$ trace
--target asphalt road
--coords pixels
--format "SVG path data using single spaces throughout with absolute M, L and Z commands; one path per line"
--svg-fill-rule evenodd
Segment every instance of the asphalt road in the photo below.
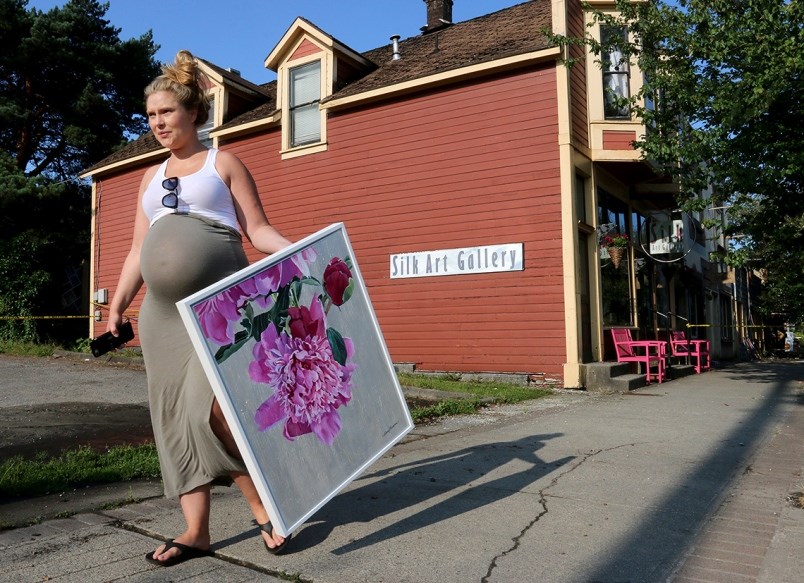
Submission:
M 0 459 L 6 459 L 14 455 L 32 457 L 41 451 L 53 455 L 65 449 L 86 445 L 98 448 L 123 444 L 137 444 L 151 441 L 153 437 L 147 402 L 147 388 L 145 372 L 141 364 L 119 363 L 80 357 L 73 354 L 64 354 L 49 358 L 0 355 Z

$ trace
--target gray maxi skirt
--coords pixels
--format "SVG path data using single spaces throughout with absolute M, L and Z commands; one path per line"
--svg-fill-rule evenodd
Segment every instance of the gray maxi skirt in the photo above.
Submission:
M 139 317 L 138 327 L 147 376 L 150 412 L 166 497 L 175 497 L 208 483 L 220 480 L 230 484 L 229 473 L 233 471 L 246 472 L 244 464 L 228 454 L 223 444 L 214 434 L 209 423 L 214 394 L 176 306 L 176 302 L 248 265 L 239 234 L 224 226 L 195 216 L 174 214 L 158 219 L 149 229 L 141 251 L 141 272 L 147 288 Z

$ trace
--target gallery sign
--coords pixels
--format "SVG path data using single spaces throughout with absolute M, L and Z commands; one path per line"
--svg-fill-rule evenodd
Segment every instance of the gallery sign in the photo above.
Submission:
M 653 217 L 648 228 L 649 244 L 649 251 L 651 255 L 655 255 L 675 253 L 684 253 L 684 224 L 683 220 L 675 218 L 662 220 Z
M 514 271 L 523 271 L 523 243 L 506 244 L 404 253 L 390 255 L 390 275 L 391 279 L 472 274 Z

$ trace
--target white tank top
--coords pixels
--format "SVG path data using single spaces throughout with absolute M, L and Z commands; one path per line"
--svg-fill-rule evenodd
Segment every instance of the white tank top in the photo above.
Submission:
M 162 199 L 168 191 L 161 186 L 166 177 L 165 172 L 167 160 L 162 163 L 144 192 L 142 201 L 143 209 L 149 220 L 149 226 L 154 224 L 159 218 L 171 214 L 193 214 L 223 224 L 239 232 L 239 226 L 231 192 L 214 166 L 218 149 L 209 149 L 204 166 L 195 173 L 177 178 L 179 182 L 176 190 L 178 195 L 178 207 L 174 209 L 166 207 L 162 204 Z

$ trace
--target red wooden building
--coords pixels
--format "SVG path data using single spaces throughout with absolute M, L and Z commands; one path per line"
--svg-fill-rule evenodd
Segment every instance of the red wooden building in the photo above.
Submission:
M 304 18 L 296 19 L 268 56 L 264 65 L 277 73 L 277 80 L 260 87 L 205 61 L 214 113 L 206 131 L 212 145 L 236 153 L 253 173 L 270 220 L 291 239 L 299 239 L 336 221 L 345 223 L 393 362 L 414 364 L 417 370 L 525 374 L 533 380 L 555 379 L 569 386 L 583 386 L 583 363 L 605 359 L 606 325 L 637 325 L 640 281 L 632 259 L 616 273 L 600 255 L 596 227 L 612 221 L 628 231 L 641 209 L 667 206 L 671 190 L 629 144 L 643 129 L 626 114 L 611 111 L 603 91 L 612 81 L 633 92 L 643 83 L 640 71 L 606 77 L 590 56 L 570 69 L 561 62 L 566 50 L 550 43 L 544 31 L 580 36 L 588 19 L 577 0 L 532 0 L 466 22 L 452 23 L 452 0 L 425 0 L 429 25 L 419 35 L 361 54 Z M 144 170 L 167 155 L 147 134 L 86 171 L 94 183 L 94 201 L 91 282 L 101 320 L 94 323 L 93 336 L 105 328 L 104 294 L 111 298 L 129 244 L 139 183 Z M 426 273 L 426 262 L 446 255 L 452 263 L 446 272 Z M 502 263 L 503 253 L 522 253 L 518 264 Z M 415 274 L 403 264 L 420 260 Z M 140 298 L 130 308 L 135 319 Z M 425 9 L 411 0 L 411 10 Z M 465 269 L 454 268 L 462 257 Z

